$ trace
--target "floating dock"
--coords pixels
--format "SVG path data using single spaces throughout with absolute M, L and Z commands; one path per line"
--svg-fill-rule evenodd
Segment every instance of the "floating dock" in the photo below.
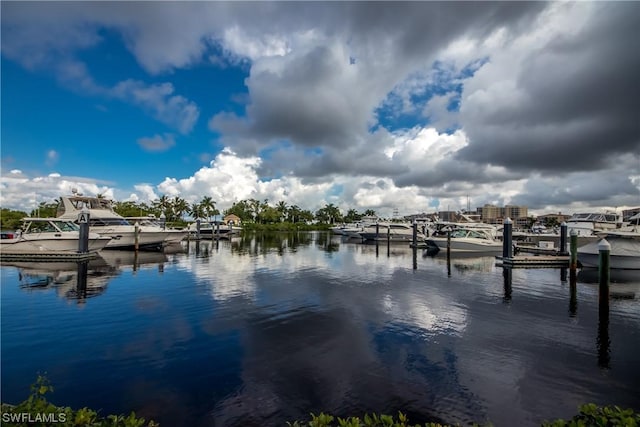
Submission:
M 524 256 L 518 255 L 510 258 L 505 258 L 501 256 L 496 256 L 497 264 L 498 266 L 514 268 L 568 268 L 570 263 L 570 257 L 563 255 L 550 255 Z
M 0 261 L 37 261 L 41 262 L 52 261 L 83 261 L 92 259 L 97 257 L 98 253 L 95 251 L 84 253 L 80 253 L 64 251 L 48 251 L 44 252 L 38 252 L 26 253 L 10 252 L 8 253 L 0 252 Z

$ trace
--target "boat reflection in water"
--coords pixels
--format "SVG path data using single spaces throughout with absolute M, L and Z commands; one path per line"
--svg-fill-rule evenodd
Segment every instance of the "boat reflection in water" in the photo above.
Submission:
M 161 252 L 141 252 L 110 250 L 100 254 L 96 257 L 88 261 L 75 262 L 71 261 L 51 262 L 38 262 L 16 261 L 3 262 L 1 266 L 12 266 L 18 269 L 19 288 L 29 292 L 55 289 L 58 296 L 71 300 L 76 300 L 80 303 L 89 298 L 101 295 L 107 290 L 108 282 L 119 274 L 124 269 L 130 268 L 134 270 L 157 266 L 159 271 L 163 271 L 167 255 Z

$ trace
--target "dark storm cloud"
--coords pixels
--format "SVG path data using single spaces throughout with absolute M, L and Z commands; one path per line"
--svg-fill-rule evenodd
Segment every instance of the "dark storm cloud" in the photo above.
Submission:
M 483 165 L 479 165 L 474 163 L 448 158 L 440 161 L 431 168 L 418 169 L 414 169 L 407 173 L 404 173 L 394 178 L 394 183 L 399 187 L 415 185 L 425 187 L 437 187 L 452 182 L 460 181 L 463 182 L 500 183 L 519 178 L 518 174 L 502 169 L 497 169 L 493 170 Z
M 587 172 L 577 172 L 558 177 L 533 177 L 528 180 L 521 193 L 512 200 L 513 204 L 526 205 L 533 209 L 542 209 L 548 206 L 561 206 L 570 205 L 574 200 L 579 200 L 590 206 L 636 206 L 640 204 L 640 189 L 630 179 L 627 175 L 615 170 Z M 636 173 L 640 171 L 640 156 L 634 159 L 639 165 Z M 621 169 L 629 170 L 627 165 L 621 161 Z
M 428 2 L 355 2 L 351 3 L 281 3 L 268 5 L 258 14 L 235 16 L 248 34 L 271 34 L 275 31 L 320 31 L 325 40 L 319 45 L 299 48 L 278 59 L 279 64 L 257 60 L 247 81 L 251 102 L 247 107 L 242 129 L 238 129 L 236 118 L 223 114 L 216 115 L 211 122 L 212 129 L 227 133 L 238 131 L 242 139 L 261 140 L 264 147 L 274 140 L 285 138 L 297 145 L 309 147 L 349 147 L 353 139 L 367 137 L 369 127 L 375 120 L 374 111 L 396 85 L 417 69 L 429 67 L 438 52 L 450 42 L 463 35 L 483 36 L 499 27 L 518 27 L 529 21 L 545 7 L 545 3 L 463 2 L 450 3 Z M 331 165 L 328 157 L 322 165 L 332 172 L 345 169 L 339 164 Z M 364 173 L 361 167 L 371 169 L 367 163 L 359 162 L 349 167 L 356 173 Z M 380 151 L 384 147 L 370 147 Z
M 515 81 L 516 89 L 522 94 L 515 102 L 510 97 L 504 102 L 496 98 L 490 108 L 467 112 L 461 108 L 463 125 L 471 143 L 459 152 L 458 159 L 482 163 L 490 163 L 524 171 L 536 170 L 573 171 L 598 169 L 606 166 L 611 157 L 620 153 L 640 151 L 640 85 L 637 77 L 640 72 L 640 51 L 637 47 L 638 33 L 640 26 L 640 4 L 635 2 L 622 3 L 598 3 L 590 21 L 574 34 L 551 40 L 547 45 L 528 52 Z

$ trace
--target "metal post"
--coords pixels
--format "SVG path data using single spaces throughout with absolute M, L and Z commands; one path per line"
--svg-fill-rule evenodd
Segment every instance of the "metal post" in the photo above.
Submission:
M 606 299 L 608 302 L 609 294 L 610 272 L 610 254 L 611 246 L 606 239 L 603 238 L 598 244 L 599 256 L 599 287 L 600 291 L 599 294 L 601 302 Z
M 140 227 L 138 222 L 136 221 L 134 225 L 134 233 L 135 237 L 134 246 L 135 251 L 138 251 L 139 249 L 139 241 Z
M 609 294 L 610 272 L 610 254 L 611 246 L 604 238 L 598 243 L 599 257 L 599 311 L 598 334 L 597 344 L 598 352 L 598 366 L 605 368 L 609 368 L 610 362 L 610 348 L 609 325 Z
M 90 219 L 90 215 L 89 211 L 85 206 L 81 211 L 78 216 L 79 232 L 78 249 L 78 253 L 85 254 L 89 252 L 89 233 L 90 229 L 89 227 Z
M 562 255 L 566 255 L 567 251 L 567 233 L 568 227 L 566 223 L 567 222 L 562 222 L 561 226 L 560 227 L 560 237 L 559 254 Z
M 570 233 L 570 278 L 575 277 L 577 268 L 577 240 L 578 236 L 576 231 L 573 228 Z
M 447 268 L 448 276 L 451 276 L 451 262 L 450 258 L 451 246 L 451 229 L 452 228 L 448 227 L 447 232 L 447 249 L 446 253 L 447 261 Z
M 513 224 L 511 219 L 507 217 L 504 221 L 503 226 L 503 259 L 509 259 L 513 258 L 512 233 L 512 226 Z
M 417 223 L 414 219 L 412 226 L 412 245 L 415 249 L 417 246 Z

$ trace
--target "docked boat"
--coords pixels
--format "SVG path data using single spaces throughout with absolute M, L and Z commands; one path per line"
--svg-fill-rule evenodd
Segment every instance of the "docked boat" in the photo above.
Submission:
M 597 233 L 615 230 L 620 228 L 623 225 L 622 216 L 612 212 L 603 213 L 593 212 L 589 212 L 585 213 L 575 213 L 566 221 L 568 234 L 574 231 L 580 236 L 595 236 Z
M 387 222 L 381 222 L 376 224 L 365 227 L 359 234 L 362 239 L 366 241 L 401 241 L 410 242 L 413 238 L 413 228 L 412 224 Z M 424 241 L 425 235 L 419 230 L 417 230 L 417 241 Z
M 485 253 L 501 251 L 503 243 L 492 236 L 490 231 L 480 228 L 464 228 L 460 227 L 451 231 L 450 246 L 450 251 L 461 252 L 470 252 Z M 431 236 L 426 239 L 428 249 L 434 250 L 436 249 L 446 251 L 448 243 L 448 236 Z
M 640 232 L 634 231 L 622 231 L 615 230 L 611 231 L 598 233 L 598 237 L 603 238 L 611 245 L 609 265 L 611 269 L 627 269 L 640 270 Z M 599 250 L 598 245 L 601 239 L 587 244 L 578 248 L 577 251 L 578 262 L 584 267 L 593 267 L 597 268 L 599 265 Z
M 79 249 L 79 226 L 71 221 L 59 218 L 34 218 L 28 217 L 23 219 L 22 229 L 14 233 L 4 233 L 0 242 L 0 253 L 4 255 L 10 255 L 60 253 L 77 253 Z M 94 233 L 89 233 L 88 248 L 89 252 L 96 252 L 104 248 L 112 239 Z
M 62 202 L 58 209 L 58 218 L 72 221 L 76 221 L 84 208 L 88 209 L 90 229 L 92 231 L 111 238 L 105 249 L 130 249 L 136 246 L 136 226 L 114 211 L 112 201 L 103 198 L 84 196 L 74 192 L 74 195 L 61 197 Z M 139 249 L 161 249 L 167 236 L 166 231 L 153 227 L 138 225 L 137 230 L 137 243 Z
M 221 221 L 211 221 L 201 220 L 199 226 L 199 233 L 201 237 L 207 238 L 211 238 L 215 235 L 221 238 L 228 238 L 240 234 L 242 230 L 241 226 L 230 224 L 226 224 Z M 198 235 L 198 223 L 194 222 L 188 226 L 188 233 L 192 235 Z
M 180 229 L 168 228 L 154 215 L 146 215 L 148 216 L 128 217 L 124 217 L 128 222 L 135 225 L 136 221 L 141 226 L 154 228 L 165 233 L 166 236 L 164 242 L 167 245 L 179 243 L 187 237 L 190 231 Z

